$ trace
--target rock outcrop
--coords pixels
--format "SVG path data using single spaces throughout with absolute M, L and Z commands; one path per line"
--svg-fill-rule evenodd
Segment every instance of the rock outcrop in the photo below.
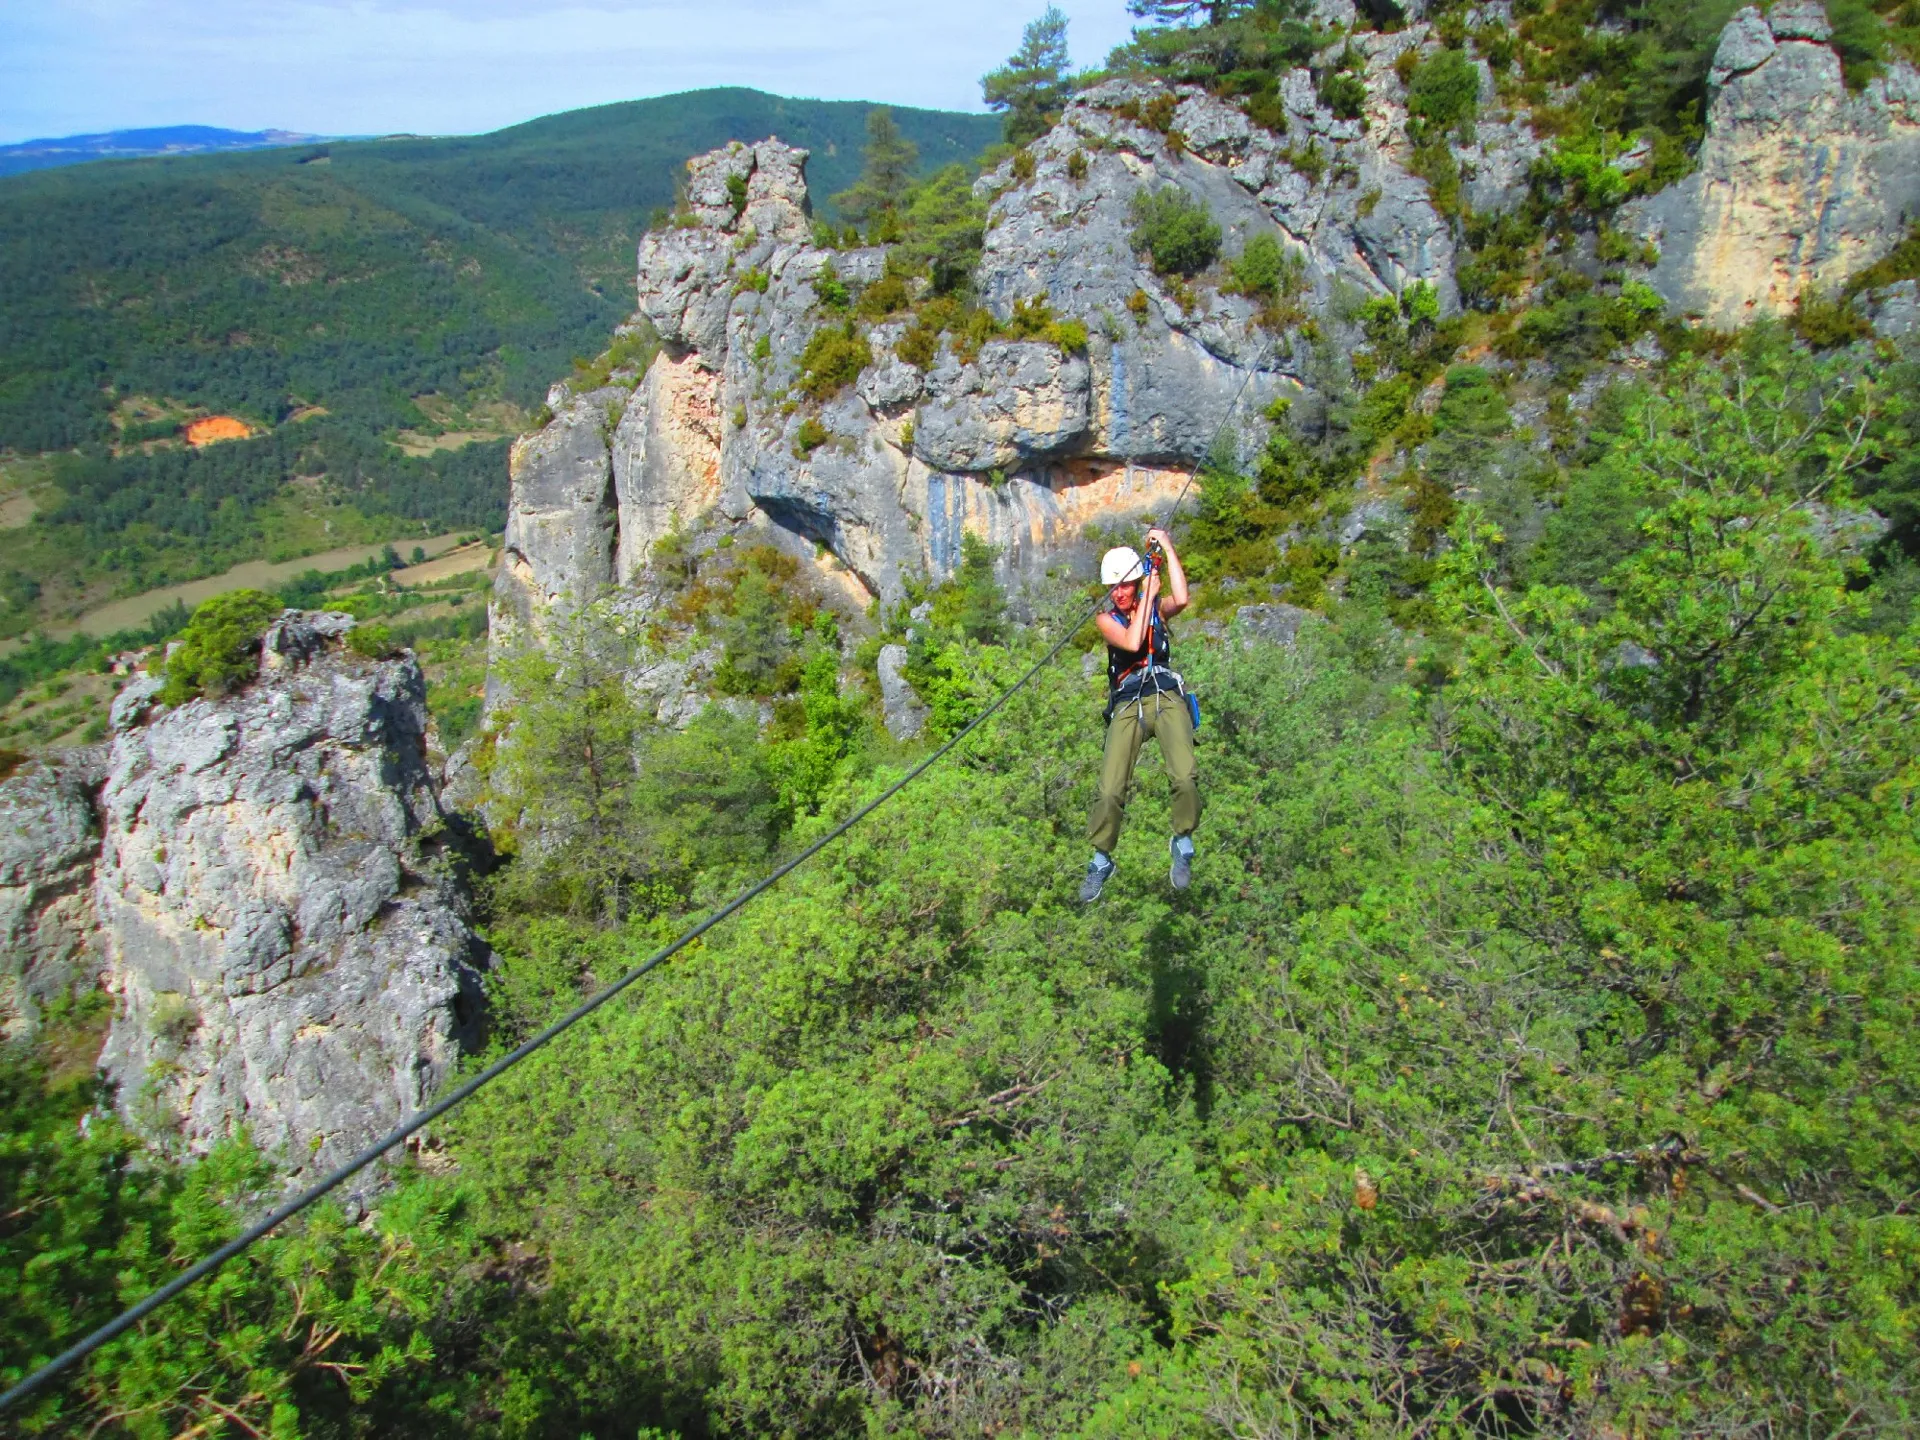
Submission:
M 1768 17 L 1752 6 L 1739 11 L 1722 35 L 1711 72 L 1707 132 L 1696 171 L 1673 187 L 1624 208 L 1621 227 L 1657 245 L 1661 256 L 1648 281 L 1676 311 L 1722 329 L 1788 311 L 1808 289 L 1832 290 L 1891 248 L 1920 207 L 1920 73 L 1900 60 L 1854 95 L 1847 90 L 1825 12 L 1814 0 L 1782 0 Z
M 1416 282 L 1432 286 L 1443 314 L 1457 309 L 1452 233 L 1410 171 L 1397 55 L 1421 35 L 1358 36 L 1377 103 L 1365 122 L 1335 118 L 1303 69 L 1286 81 L 1291 150 L 1233 106 L 1195 88 L 1115 81 L 1079 96 L 1017 174 L 1010 161 L 977 183 L 990 205 L 976 293 L 1002 324 L 1036 301 L 1088 333 L 1084 350 L 1041 338 L 991 340 L 973 350 L 945 337 L 931 357 L 904 346 L 906 319 L 879 320 L 861 330 L 871 360 L 854 383 L 820 403 L 795 391 L 802 352 L 822 327 L 844 323 L 821 299 L 836 284 L 857 293 L 887 274 L 886 247 L 834 251 L 814 245 L 805 192 L 806 153 L 774 140 L 716 151 L 689 161 L 688 206 L 676 224 L 646 236 L 638 258 L 638 311 L 667 345 L 646 374 L 582 394 L 557 386 L 547 428 L 515 446 L 506 555 L 493 611 L 504 644 L 556 605 L 632 581 L 661 537 L 709 518 L 754 526 L 809 560 L 823 550 L 859 599 L 900 596 L 908 575 L 943 578 L 957 565 L 968 532 L 999 548 L 1008 579 L 1037 575 L 1078 544 L 1087 524 L 1124 522 L 1169 504 L 1218 434 L 1247 451 L 1260 442 L 1270 401 L 1304 391 L 1308 348 L 1260 323 L 1256 301 L 1226 293 L 1219 277 L 1189 286 L 1162 281 L 1133 246 L 1133 206 L 1140 193 L 1172 186 L 1204 202 L 1224 227 L 1228 260 L 1256 236 L 1272 236 L 1296 259 L 1310 306 L 1338 331 L 1339 296 L 1399 295 Z M 1148 110 L 1172 104 L 1171 120 L 1149 123 Z
M 93 898 L 116 1013 L 101 1061 L 137 1124 L 198 1150 L 241 1126 L 296 1179 L 336 1164 L 427 1101 L 481 1021 L 479 969 L 485 960 L 446 856 L 447 828 L 428 761 L 423 676 L 412 658 L 361 661 L 337 644 L 349 617 L 288 615 L 264 639 L 262 678 L 231 697 L 156 708 L 156 683 L 141 676 L 121 697 L 97 818 L 101 840 Z
M 929 336 L 906 315 L 852 317 L 846 303 L 888 277 L 888 247 L 821 248 L 806 206 L 805 153 L 776 140 L 731 146 L 690 160 L 686 211 L 639 247 L 637 311 L 667 346 L 650 368 L 582 394 L 556 386 L 550 425 L 515 448 L 506 564 L 494 595 L 496 634 L 509 644 L 554 607 L 637 581 L 659 540 L 679 529 L 751 527 L 846 588 L 850 600 L 898 599 L 913 575 L 938 581 L 954 572 L 969 534 L 996 548 L 1003 581 L 1020 582 L 1079 556 L 1087 526 L 1119 527 L 1169 505 L 1218 436 L 1247 458 L 1262 441 L 1271 400 L 1297 396 L 1307 420 L 1365 338 L 1358 316 L 1367 301 L 1413 291 L 1442 318 L 1457 312 L 1460 223 L 1442 216 L 1414 166 L 1403 61 L 1442 43 L 1417 3 L 1392 35 L 1357 28 L 1326 55 L 1365 80 L 1362 114 L 1334 115 L 1307 67 L 1281 77 L 1282 134 L 1201 88 L 1121 78 L 1080 93 L 1051 130 L 976 182 L 988 219 L 971 290 L 1003 331 L 979 344 Z M 1825 13 L 1814 0 L 1781 0 L 1768 15 L 1744 8 L 1725 29 L 1714 62 L 1707 136 L 1695 174 L 1618 212 L 1617 225 L 1658 248 L 1646 278 L 1674 310 L 1720 327 L 1788 310 L 1808 287 L 1832 287 L 1891 249 L 1920 205 L 1920 73 L 1898 61 L 1856 94 L 1847 90 Z M 1470 134 L 1451 137 L 1465 202 L 1482 215 L 1519 202 L 1553 141 L 1534 134 L 1525 110 L 1504 109 L 1488 63 L 1478 60 L 1481 104 Z M 1164 189 L 1201 201 L 1225 233 L 1221 261 L 1190 280 L 1159 276 L 1135 244 L 1137 199 Z M 1234 293 L 1231 263 L 1264 236 L 1287 256 L 1294 292 L 1283 306 Z M 801 356 L 826 329 L 850 325 L 865 362 L 850 384 L 802 389 Z M 1908 290 L 1864 299 L 1882 335 L 1903 336 L 1920 324 Z M 1654 159 L 1644 138 L 1611 163 L 1628 175 Z M 1323 19 L 1353 21 L 1351 0 L 1318 0 Z M 1660 352 L 1646 337 L 1616 362 L 1642 365 Z M 1017 326 L 1042 304 L 1055 324 Z
M 100 961 L 92 882 L 101 842 L 91 794 L 99 779 L 95 766 L 84 758 L 26 762 L 0 785 L 0 1038 L 18 1038 L 34 1031 L 47 1004 L 92 988 L 97 983 Z

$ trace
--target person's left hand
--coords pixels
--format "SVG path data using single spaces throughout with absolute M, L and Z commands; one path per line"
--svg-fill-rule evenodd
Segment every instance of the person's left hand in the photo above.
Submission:
M 1171 547 L 1171 538 L 1164 529 L 1156 526 L 1148 530 L 1146 534 L 1147 542 L 1164 550 Z

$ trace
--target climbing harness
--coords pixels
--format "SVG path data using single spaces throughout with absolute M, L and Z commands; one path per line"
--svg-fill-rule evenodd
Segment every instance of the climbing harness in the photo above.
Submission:
M 1148 696 L 1164 693 L 1178 693 L 1187 706 L 1195 731 L 1199 725 L 1198 699 L 1188 688 L 1183 676 L 1170 666 L 1170 639 L 1156 599 L 1148 620 L 1148 634 L 1139 651 L 1127 652 L 1108 644 L 1108 700 L 1102 715 L 1103 723 L 1110 724 L 1115 714 L 1130 705 L 1135 705 L 1139 724 L 1145 725 L 1145 701 Z M 1150 561 L 1148 573 L 1154 568 Z

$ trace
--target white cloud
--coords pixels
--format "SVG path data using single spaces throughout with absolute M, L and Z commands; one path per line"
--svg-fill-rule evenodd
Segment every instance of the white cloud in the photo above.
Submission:
M 57 0 L 0 7 L 0 140 L 182 123 L 348 134 L 478 132 L 566 109 L 718 85 L 743 85 L 789 95 L 978 110 L 978 76 L 1008 55 L 1044 0 L 984 0 L 968 5 L 903 6 L 870 0 L 621 0 L 543 5 L 504 0 Z M 1123 0 L 1068 2 L 1075 62 L 1096 64 L 1129 30 Z

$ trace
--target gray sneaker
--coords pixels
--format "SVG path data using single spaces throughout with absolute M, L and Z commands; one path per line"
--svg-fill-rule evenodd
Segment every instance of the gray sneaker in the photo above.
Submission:
M 1118 868 L 1113 861 L 1096 853 L 1088 868 L 1079 891 L 1080 902 L 1089 905 L 1100 898 L 1105 884 Z
M 1186 890 L 1190 885 L 1192 873 L 1192 861 L 1196 850 L 1190 836 L 1174 836 L 1170 842 L 1171 863 L 1170 872 L 1170 883 L 1175 890 Z

